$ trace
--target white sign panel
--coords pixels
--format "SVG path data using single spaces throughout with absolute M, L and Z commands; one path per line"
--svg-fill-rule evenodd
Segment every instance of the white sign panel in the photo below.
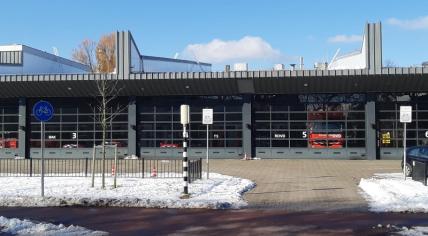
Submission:
M 202 123 L 206 125 L 210 125 L 213 124 L 213 109 L 203 109 L 203 116 Z
M 410 106 L 400 106 L 400 122 L 403 123 L 411 123 L 412 121 L 412 107 Z
M 181 105 L 180 108 L 180 118 L 181 124 L 185 125 L 189 124 L 190 120 L 190 115 L 189 115 L 190 110 L 189 105 Z

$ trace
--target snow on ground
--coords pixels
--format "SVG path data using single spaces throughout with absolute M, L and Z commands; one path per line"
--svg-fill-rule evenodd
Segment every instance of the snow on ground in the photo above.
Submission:
M 0 232 L 12 235 L 29 235 L 52 236 L 56 235 L 73 236 L 89 235 L 94 236 L 104 235 L 108 235 L 108 232 L 98 231 L 94 231 L 87 229 L 83 227 L 71 225 L 67 227 L 62 224 L 56 225 L 49 223 L 36 223 L 26 219 L 22 220 L 15 218 L 7 218 L 0 215 Z
M 418 227 L 413 227 L 409 229 L 409 228 L 405 227 L 401 228 L 403 229 L 397 232 L 398 235 L 415 236 L 424 236 L 428 235 L 428 227 L 424 227 L 416 226 Z
M 363 192 L 361 194 L 365 197 L 369 204 L 370 210 L 377 212 L 428 212 L 428 187 L 419 182 L 411 180 L 411 177 L 406 179 L 405 181 L 402 173 L 391 173 L 387 174 L 376 174 L 372 177 L 368 179 L 361 179 L 359 186 Z
M 197 180 L 189 185 L 190 199 L 179 199 L 183 190 L 183 178 L 117 178 L 118 188 L 112 189 L 113 178 L 106 178 L 106 190 L 101 190 L 101 178 L 97 177 L 95 183 L 96 188 L 91 188 L 91 177 L 45 177 L 45 198 L 40 197 L 40 177 L 0 177 L 0 206 L 22 206 L 29 207 L 34 206 L 38 207 L 55 206 L 108 206 L 131 207 L 174 208 L 212 208 L 216 209 L 231 208 L 240 208 L 248 204 L 242 198 L 244 192 L 254 188 L 255 184 L 250 180 L 229 176 L 214 173 L 210 173 L 210 179 Z

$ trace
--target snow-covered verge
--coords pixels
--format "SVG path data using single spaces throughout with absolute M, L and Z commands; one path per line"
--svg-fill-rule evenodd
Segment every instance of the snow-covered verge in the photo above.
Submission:
M 108 232 L 98 231 L 94 231 L 87 229 L 83 227 L 71 225 L 67 227 L 62 224 L 56 225 L 49 223 L 36 223 L 26 219 L 22 220 L 15 218 L 7 218 L 0 215 L 0 232 L 5 233 L 9 235 L 32 235 L 55 236 L 53 235 L 78 236 L 82 235 L 93 236 L 108 235 Z
M 410 228 L 405 227 L 401 227 L 403 228 L 399 231 L 395 233 L 399 235 L 412 236 L 424 236 L 428 235 L 428 227 L 424 227 L 419 226 Z
M 419 182 L 411 180 L 411 178 L 404 179 L 403 174 L 399 173 L 391 173 L 387 174 L 376 174 L 372 177 L 367 179 L 361 179 L 359 186 L 362 194 L 368 202 L 371 211 L 380 212 L 428 212 L 428 187 Z
M 115 189 L 111 188 L 113 179 L 107 178 L 107 187 L 104 191 L 100 188 L 101 184 L 101 178 L 96 178 L 95 184 L 96 188 L 91 188 L 91 177 L 49 177 L 45 178 L 45 198 L 40 197 L 40 178 L 36 177 L 4 177 L 0 178 L 0 206 L 46 207 L 49 206 L 107 206 L 130 207 L 165 208 L 211 208 L 215 209 L 234 208 L 240 208 L 247 205 L 243 198 L 244 193 L 255 187 L 255 183 L 249 180 L 240 178 L 213 173 L 210 173 L 210 179 L 197 180 L 189 185 L 190 199 L 179 199 L 183 190 L 183 182 L 182 178 L 117 178 L 118 187 Z

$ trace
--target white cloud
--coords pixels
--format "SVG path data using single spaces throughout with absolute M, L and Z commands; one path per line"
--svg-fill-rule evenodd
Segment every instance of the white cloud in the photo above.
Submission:
M 338 35 L 328 38 L 328 42 L 331 43 L 346 43 L 361 42 L 363 39 L 364 38 L 360 35 Z
M 190 58 L 205 62 L 214 63 L 218 63 L 235 61 L 246 61 L 262 59 L 276 59 L 282 56 L 279 50 L 273 48 L 270 44 L 260 37 L 246 36 L 238 40 L 225 41 L 220 39 L 215 39 L 208 43 L 204 44 L 189 44 L 184 50 L 183 54 Z
M 413 30 L 424 29 L 428 29 L 428 16 L 424 16 L 422 17 L 421 17 L 413 19 L 402 20 L 395 18 L 391 18 L 387 20 L 387 23 L 391 25 L 397 26 L 406 29 Z

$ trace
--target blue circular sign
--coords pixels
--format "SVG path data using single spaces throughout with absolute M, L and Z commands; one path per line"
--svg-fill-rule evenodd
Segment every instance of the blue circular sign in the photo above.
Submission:
M 38 121 L 44 122 L 48 121 L 53 117 L 54 111 L 53 107 L 49 102 L 41 100 L 42 101 L 37 102 L 33 107 L 33 114 Z

